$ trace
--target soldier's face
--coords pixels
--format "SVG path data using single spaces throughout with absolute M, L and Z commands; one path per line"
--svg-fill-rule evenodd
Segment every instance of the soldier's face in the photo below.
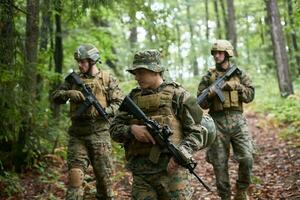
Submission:
M 157 87 L 159 80 L 160 76 L 159 73 L 154 72 L 146 69 L 141 68 L 139 69 L 134 70 L 134 73 L 135 79 L 138 83 L 142 90 L 143 89 L 153 89 L 157 88 Z
M 77 60 L 78 64 L 78 65 L 80 72 L 84 74 L 88 72 L 89 68 L 89 63 L 87 59 L 83 59 L 81 60 Z
M 225 57 L 225 52 L 223 51 L 213 51 L 212 54 L 214 59 L 216 63 L 216 64 L 220 64 L 224 61 Z

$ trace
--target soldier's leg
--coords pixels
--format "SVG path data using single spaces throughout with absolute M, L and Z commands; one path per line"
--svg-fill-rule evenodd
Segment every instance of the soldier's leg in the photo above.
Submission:
M 252 139 L 249 133 L 248 127 L 244 118 L 242 118 L 241 122 L 240 131 L 234 135 L 232 142 L 233 149 L 235 158 L 238 162 L 239 163 L 238 178 L 236 184 L 237 189 L 242 196 L 246 196 L 246 191 L 248 188 L 251 182 L 251 177 L 253 162 L 253 150 Z M 245 199 L 247 198 L 243 198 L 241 199 Z
M 230 147 L 229 136 L 224 135 L 226 134 L 221 133 L 219 129 L 217 129 L 217 135 L 215 140 L 212 145 L 211 145 L 207 151 L 207 161 L 213 165 L 214 172 L 216 180 L 216 184 L 219 196 L 223 199 L 230 199 L 231 193 L 231 188 L 228 169 L 228 162 L 230 151 Z
M 190 178 L 189 172 L 185 169 L 180 169 L 171 175 L 167 174 L 167 172 L 163 172 L 155 179 L 154 183 L 154 187 L 156 190 L 160 200 L 189 200 L 191 199 L 193 194 L 193 190 L 191 186 L 190 185 Z
M 134 175 L 133 173 L 133 177 L 132 194 L 132 200 L 157 200 L 158 198 L 155 190 L 151 184 L 151 180 L 150 180 L 152 175 Z
M 111 157 L 112 150 L 110 141 L 103 141 L 103 137 L 105 133 L 104 133 L 102 133 L 102 138 L 98 137 L 92 137 L 91 142 L 90 140 L 89 150 L 91 161 L 96 179 L 97 195 L 97 199 L 103 199 L 108 200 L 113 199 L 113 186 L 112 175 L 113 167 Z M 107 134 L 109 135 L 109 133 L 106 133 Z
M 82 200 L 83 198 L 84 193 L 82 185 L 83 183 L 84 177 L 84 173 L 87 168 L 89 163 L 88 160 L 87 149 L 85 148 L 84 141 L 72 136 L 70 136 L 70 138 L 68 146 L 68 172 L 69 170 L 68 179 L 69 179 L 68 183 L 68 187 L 66 196 L 66 200 Z

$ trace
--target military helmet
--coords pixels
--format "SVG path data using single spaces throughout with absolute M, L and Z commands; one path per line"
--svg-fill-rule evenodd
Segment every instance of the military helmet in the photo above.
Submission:
M 211 50 L 211 55 L 213 55 L 213 51 L 224 51 L 228 53 L 229 57 L 233 57 L 234 55 L 233 49 L 234 51 L 234 49 L 231 43 L 227 40 L 217 40 L 217 41 L 213 43 Z
M 98 50 L 94 45 L 88 44 L 83 44 L 79 46 L 74 53 L 74 59 L 79 60 L 86 59 L 90 59 L 94 62 L 96 63 L 96 62 L 100 61 L 100 54 Z
M 139 51 L 134 55 L 133 64 L 131 68 L 127 69 L 127 71 L 133 74 L 134 74 L 134 70 L 142 68 L 147 69 L 154 72 L 163 72 L 164 70 L 165 69 L 161 66 L 160 57 L 160 52 L 157 50 L 151 49 L 149 50 L 145 50 Z

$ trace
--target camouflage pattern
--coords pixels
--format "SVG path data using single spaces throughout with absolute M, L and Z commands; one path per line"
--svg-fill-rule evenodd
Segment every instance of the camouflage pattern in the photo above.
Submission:
M 188 171 L 184 169 L 180 169 L 176 174 L 172 175 L 167 174 L 165 170 L 161 172 L 156 174 L 145 174 L 133 175 L 133 179 L 132 198 L 134 200 L 154 200 L 158 199 L 163 200 L 186 200 L 192 198 L 193 190 L 190 186 L 190 181 L 192 177 L 189 175 Z
M 112 172 L 113 168 L 111 158 L 111 146 L 110 135 L 108 131 L 108 125 L 106 121 L 98 115 L 89 115 L 88 113 L 83 117 L 71 117 L 72 124 L 68 132 L 70 136 L 68 147 L 68 169 L 79 168 L 85 173 L 90 163 L 93 168 L 96 180 L 97 194 L 97 199 L 113 199 L 112 182 Z M 115 114 L 122 100 L 122 93 L 118 86 L 117 81 L 110 75 L 108 83 L 106 87 L 106 94 L 108 105 L 104 110 L 112 116 Z M 66 91 L 75 87 L 73 86 L 66 82 L 65 81 L 52 95 L 53 101 L 57 103 L 66 103 L 69 97 L 65 95 Z M 83 199 L 83 188 L 82 186 L 75 188 L 69 186 L 66 197 L 67 200 L 79 199 Z M 94 76 L 79 74 L 85 83 L 85 79 L 93 79 L 99 77 Z M 93 90 L 98 86 L 92 86 Z
M 89 59 L 93 61 L 95 63 L 99 61 L 101 64 L 100 58 L 100 54 L 98 49 L 94 46 L 90 44 L 82 44 L 75 50 L 74 55 L 74 59 L 77 60 Z
M 239 162 L 238 177 L 236 184 L 237 189 L 247 189 L 251 181 L 251 175 L 253 159 L 252 157 L 253 151 L 252 140 L 246 122 L 246 120 L 240 111 L 229 111 L 226 113 L 221 113 L 211 114 L 214 120 L 217 128 L 217 136 L 214 142 L 207 151 L 207 161 L 214 166 L 214 172 L 216 177 L 216 181 L 219 194 L 222 197 L 226 197 L 230 196 L 231 189 L 229 176 L 228 169 L 228 162 L 230 151 L 230 145 L 232 145 L 235 160 Z
M 166 171 L 170 156 L 168 153 L 161 153 L 158 163 L 154 163 L 150 160 L 149 155 L 138 155 L 129 157 L 127 164 L 127 168 L 133 173 L 134 180 L 132 192 L 133 199 L 155 199 L 156 195 L 161 199 L 190 199 L 192 194 L 192 189 L 188 183 L 187 170 L 183 169 L 171 176 L 167 175 Z M 176 118 L 180 121 L 183 135 L 178 147 L 186 150 L 188 154 L 192 154 L 195 152 L 208 146 L 215 136 L 214 134 L 209 134 L 206 128 L 205 128 L 200 125 L 202 114 L 200 115 L 200 119 L 194 119 L 192 114 L 190 108 L 197 108 L 201 111 L 200 107 L 196 104 L 196 100 L 190 102 L 191 95 L 176 83 L 168 83 L 164 82 L 160 87 L 154 90 L 142 90 L 138 88 L 131 91 L 130 96 L 135 101 L 134 95 L 141 92 L 141 96 L 163 92 L 168 87 L 172 86 L 174 95 L 170 103 L 173 105 L 173 109 Z M 110 131 L 112 139 L 125 145 L 125 151 L 126 149 L 126 145 L 135 140 L 130 131 L 130 123 L 133 119 L 132 116 L 125 112 L 120 112 L 115 118 L 111 124 Z M 150 145 L 146 144 L 145 148 Z M 147 113 L 142 109 L 147 114 Z
M 138 51 L 134 56 L 133 64 L 131 68 L 127 69 L 128 72 L 133 73 L 134 73 L 134 70 L 141 68 L 147 69 L 152 71 L 155 72 L 163 72 L 164 70 L 165 69 L 161 66 L 160 57 L 160 52 L 156 50 L 145 50 L 143 51 Z
M 231 43 L 227 40 L 218 40 L 214 43 L 213 44 L 211 50 L 211 55 L 213 55 L 213 52 L 216 51 L 224 51 L 228 53 L 229 57 L 233 57 L 234 55 L 233 49 L 234 51 L 234 49 Z
M 215 111 L 213 103 L 215 102 L 217 97 L 215 96 L 202 103 L 201 107 L 206 109 L 209 108 L 209 113 L 214 120 L 217 128 L 217 136 L 214 142 L 207 150 L 207 161 L 213 165 L 216 178 L 216 183 L 219 195 L 223 199 L 230 199 L 231 191 L 230 180 L 228 170 L 228 161 L 230 154 L 230 145 L 232 146 L 234 157 L 239 164 L 238 174 L 238 178 L 236 182 L 236 186 L 238 190 L 247 190 L 251 181 L 251 174 L 253 162 L 253 146 L 252 139 L 247 126 L 245 117 L 243 115 L 242 110 L 236 108 L 238 107 L 230 107 L 220 111 Z M 235 87 L 238 91 L 238 99 L 241 104 L 251 102 L 254 98 L 254 88 L 248 75 L 243 72 L 239 75 L 239 87 Z M 211 83 L 211 78 L 212 74 L 210 70 L 202 79 L 199 85 L 197 95 L 199 96 L 203 90 L 207 88 Z

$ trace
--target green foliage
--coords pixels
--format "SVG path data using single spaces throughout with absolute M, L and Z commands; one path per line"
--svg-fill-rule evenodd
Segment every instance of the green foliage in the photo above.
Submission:
M 13 172 L 8 172 L 4 171 L 4 172 L 0 174 L 0 191 L 1 189 L 0 197 L 9 197 L 18 193 L 19 193 L 23 192 L 23 188 L 19 178 L 17 174 Z
M 278 85 L 274 78 L 270 75 L 257 75 L 254 80 L 256 87 L 256 97 L 254 102 L 256 111 L 264 113 L 267 112 L 271 112 L 275 114 L 277 118 L 283 122 L 290 123 L 288 122 L 300 121 L 300 117 L 299 113 L 295 111 L 300 109 L 300 95 L 297 89 L 300 83 L 295 81 L 295 88 L 296 94 L 292 95 L 287 98 L 282 98 L 277 94 L 279 94 Z
M 256 97 L 253 104 L 249 107 L 257 112 L 263 113 L 270 113 L 286 128 L 282 131 L 281 135 L 283 138 L 287 138 L 294 137 L 298 139 L 300 138 L 300 115 L 298 111 L 300 110 L 300 94 L 299 92 L 300 84 L 299 80 L 294 82 L 295 94 L 290 96 L 287 98 L 283 98 L 278 95 L 279 93 L 278 85 L 274 78 L 270 74 L 269 76 L 265 75 L 261 75 L 257 74 L 254 79 L 254 82 L 256 86 Z

